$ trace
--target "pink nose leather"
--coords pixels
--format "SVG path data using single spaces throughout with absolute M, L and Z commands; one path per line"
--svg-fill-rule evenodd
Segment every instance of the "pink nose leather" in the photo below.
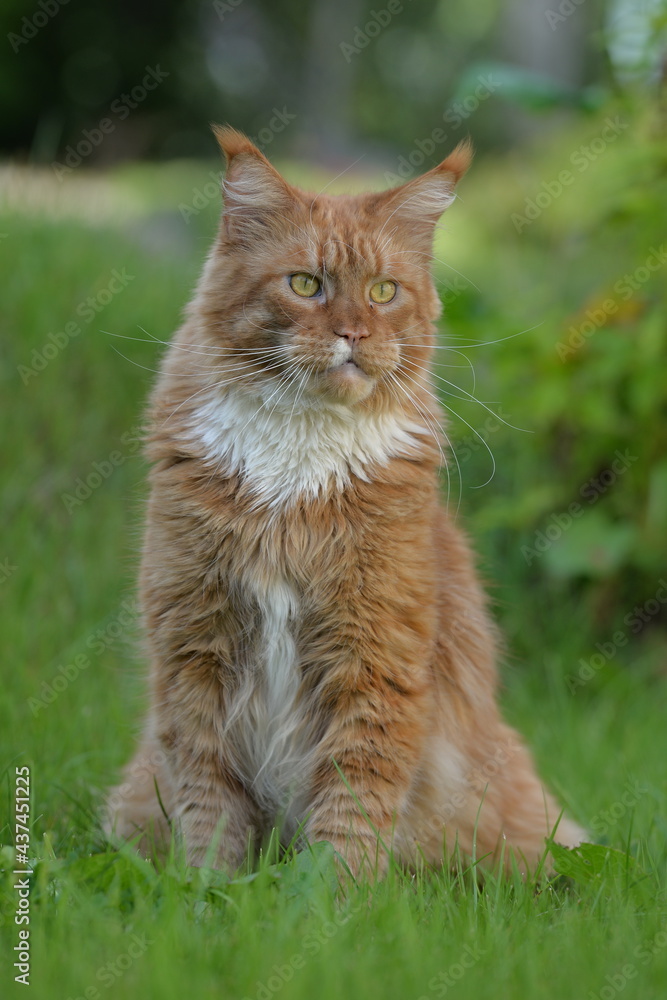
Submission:
M 358 344 L 360 340 L 369 336 L 368 330 L 362 328 L 359 330 L 353 330 L 335 331 L 336 335 L 347 340 L 351 348 L 354 347 Z

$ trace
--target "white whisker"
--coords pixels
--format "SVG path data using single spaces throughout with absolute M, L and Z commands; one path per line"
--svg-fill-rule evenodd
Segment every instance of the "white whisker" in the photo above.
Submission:
M 491 341 L 467 342 L 465 344 L 465 350 L 476 347 L 489 346 L 507 341 L 531 332 L 543 325 L 544 320 L 542 322 L 524 330 L 518 332 L 514 334 Z M 465 341 L 468 339 L 458 335 L 449 333 L 448 336 L 457 336 L 457 338 Z M 453 349 L 446 346 L 446 345 L 440 345 L 440 349 Z
M 464 423 L 482 443 L 491 457 L 492 463 L 492 472 L 486 482 L 477 487 L 470 488 L 481 488 L 487 485 L 491 482 L 495 475 L 496 467 L 495 457 L 486 439 L 467 421 L 456 411 L 441 400 L 438 400 L 438 403 Z M 408 373 L 402 372 L 409 378 L 412 378 Z M 455 450 L 452 449 L 455 456 L 456 458 Z M 433 396 L 434 400 L 437 397 Z M 415 382 L 419 385 L 421 383 Z
M 444 435 L 448 446 L 456 464 L 459 476 L 459 493 L 456 511 L 458 512 L 462 497 L 462 476 L 458 457 L 447 432 L 442 426 L 438 425 L 441 433 Z M 404 369 L 398 368 L 399 371 L 429 396 L 435 403 L 438 408 L 442 405 L 441 400 L 420 381 L 412 377 Z M 450 489 L 449 468 L 447 464 L 446 465 L 448 476 L 448 492 L 447 497 L 449 503 L 450 495 Z
M 183 406 L 200 393 L 208 389 L 217 389 L 224 388 L 231 384 L 247 378 L 252 372 L 248 371 L 229 379 L 224 380 L 220 379 L 212 383 L 208 382 L 201 388 L 181 402 L 168 416 L 163 422 L 162 427 Z M 281 368 L 285 362 L 280 362 L 275 365 L 267 367 L 263 367 L 262 371 L 268 371 Z
M 446 393 L 456 398 L 477 403 L 493 416 L 508 427 L 515 430 L 527 433 L 533 433 L 530 430 L 518 427 L 509 423 L 493 411 L 487 404 L 471 394 L 461 387 L 436 374 L 436 373 L 417 364 L 408 358 L 408 363 L 414 367 L 428 373 L 450 387 L 458 389 L 465 394 L 462 396 L 457 396 L 453 393 Z

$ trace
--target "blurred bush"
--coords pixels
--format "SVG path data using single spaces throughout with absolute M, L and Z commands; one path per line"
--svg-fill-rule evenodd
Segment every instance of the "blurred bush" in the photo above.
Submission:
M 495 454 L 497 481 L 493 490 L 466 490 L 487 480 L 492 459 L 470 429 L 455 422 L 453 438 L 466 441 L 461 472 L 464 497 L 498 573 L 512 576 L 523 594 L 542 587 L 547 607 L 566 598 L 599 638 L 619 625 L 633 631 L 636 607 L 650 601 L 645 626 L 667 621 L 667 284 L 667 146 L 664 129 L 665 106 L 657 90 L 651 102 L 627 98 L 502 161 L 486 160 L 464 184 L 467 230 L 461 267 L 481 291 L 469 288 L 450 299 L 445 336 L 475 363 L 478 397 L 501 399 L 501 414 L 532 433 L 523 434 L 503 428 L 473 404 L 442 397 L 481 433 Z

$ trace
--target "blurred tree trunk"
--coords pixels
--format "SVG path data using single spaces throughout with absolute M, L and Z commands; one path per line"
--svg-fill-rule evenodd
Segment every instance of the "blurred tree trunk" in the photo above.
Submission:
M 499 50 L 509 63 L 550 77 L 562 85 L 576 90 L 599 78 L 602 55 L 595 42 L 595 30 L 601 26 L 604 0 L 509 0 L 501 3 L 499 26 Z M 516 108 L 509 108 L 506 122 L 516 138 L 524 138 L 533 132 L 544 128 L 544 122 Z
M 370 57 L 366 49 L 348 56 L 348 60 L 341 49 L 341 43 L 352 43 L 356 27 L 362 27 L 368 17 L 368 8 L 364 0 L 313 0 L 309 6 L 310 12 L 309 37 L 304 61 L 303 90 L 304 121 L 300 133 L 301 152 L 311 158 L 325 161 L 338 160 L 352 149 L 352 135 L 350 127 L 350 113 L 358 60 Z

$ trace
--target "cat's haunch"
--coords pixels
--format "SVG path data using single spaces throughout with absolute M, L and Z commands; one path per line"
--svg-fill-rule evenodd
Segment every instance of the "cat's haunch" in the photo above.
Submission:
M 301 829 L 309 839 L 330 841 L 353 873 L 385 870 L 389 849 L 401 863 L 450 864 L 454 852 L 535 867 L 561 810 L 544 790 L 518 735 L 501 720 L 496 702 L 496 637 L 466 538 L 440 501 L 439 472 L 445 447 L 441 410 L 431 376 L 434 328 L 441 306 L 430 274 L 433 232 L 471 158 L 465 142 L 430 172 L 388 192 L 353 195 L 308 194 L 290 185 L 246 137 L 231 129 L 215 129 L 227 163 L 221 226 L 185 320 L 165 356 L 150 407 L 147 452 L 153 466 L 140 583 L 145 632 L 150 653 L 151 704 L 141 745 L 108 803 L 108 828 L 124 840 L 142 835 L 141 850 L 179 830 L 190 862 L 233 868 L 277 826 L 286 842 Z M 583 831 L 562 817 L 555 838 L 563 844 L 577 844 Z

